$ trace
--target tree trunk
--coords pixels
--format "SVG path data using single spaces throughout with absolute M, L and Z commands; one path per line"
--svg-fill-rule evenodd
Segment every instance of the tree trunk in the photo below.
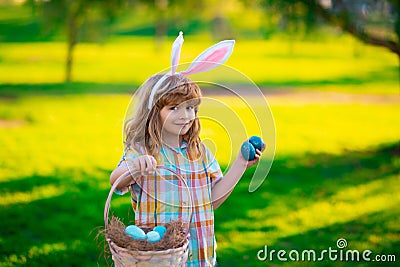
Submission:
M 155 41 L 156 51 L 160 51 L 161 49 L 164 38 L 167 33 L 167 14 L 166 16 L 168 4 L 168 0 L 155 0 L 155 13 L 157 18 L 155 24 Z
M 72 74 L 73 58 L 73 54 L 75 46 L 76 43 L 72 41 L 72 40 L 68 38 L 67 51 L 66 65 L 65 82 L 69 83 L 70 82 L 72 81 Z
M 399 92 L 400 95 L 400 54 L 397 54 L 398 58 L 398 85 L 399 87 L 398 86 Z M 400 146 L 400 141 L 399 143 L 399 148 Z
M 67 19 L 67 50 L 66 65 L 65 82 L 70 83 L 72 80 L 73 55 L 74 49 L 77 43 L 78 25 L 78 19 L 77 10 L 73 9 L 69 12 Z

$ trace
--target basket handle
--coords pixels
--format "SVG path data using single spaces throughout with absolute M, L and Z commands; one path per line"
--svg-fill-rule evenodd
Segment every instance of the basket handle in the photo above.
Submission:
M 124 173 L 115 181 L 110 190 L 105 204 L 104 212 L 104 216 L 105 230 L 107 230 L 108 225 L 109 213 L 110 205 L 113 194 L 120 182 L 129 176 L 132 176 L 134 181 L 137 182 L 134 176 L 138 175 L 140 171 L 137 171 L 133 173 L 129 170 Z M 189 197 L 190 206 L 190 213 L 188 227 L 188 231 L 189 233 L 190 223 L 191 223 L 194 209 L 192 195 L 191 195 L 189 187 L 185 179 L 178 173 L 174 170 L 165 166 L 157 165 L 156 168 L 158 169 L 162 169 L 167 170 L 171 172 L 176 175 L 181 182 L 183 182 L 184 185 L 187 189 Z

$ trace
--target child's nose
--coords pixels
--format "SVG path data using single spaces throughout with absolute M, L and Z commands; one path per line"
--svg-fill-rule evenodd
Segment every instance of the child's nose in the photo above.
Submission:
M 195 113 L 193 109 L 184 109 L 184 110 L 181 114 L 181 118 L 186 119 L 193 119 L 195 117 Z

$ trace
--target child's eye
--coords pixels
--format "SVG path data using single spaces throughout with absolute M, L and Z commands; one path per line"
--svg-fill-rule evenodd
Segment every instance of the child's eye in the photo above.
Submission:
M 168 109 L 172 110 L 178 110 L 178 106 L 173 106 Z
M 196 113 L 198 110 L 198 106 L 188 106 L 187 109 L 190 110 L 194 110 Z

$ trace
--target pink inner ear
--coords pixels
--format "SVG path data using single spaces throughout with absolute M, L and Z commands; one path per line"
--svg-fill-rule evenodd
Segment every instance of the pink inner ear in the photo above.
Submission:
M 204 71 L 212 68 L 217 66 L 219 62 L 223 59 L 229 50 L 229 47 L 223 47 L 213 52 L 209 55 L 204 58 L 205 59 L 200 59 L 201 61 L 196 63 L 196 64 L 193 69 L 189 70 L 191 71 L 186 72 L 186 75 L 193 73 L 196 73 Z
M 228 47 L 224 47 L 219 49 L 218 50 L 213 52 L 202 61 L 213 62 L 218 62 L 222 60 L 228 51 Z

